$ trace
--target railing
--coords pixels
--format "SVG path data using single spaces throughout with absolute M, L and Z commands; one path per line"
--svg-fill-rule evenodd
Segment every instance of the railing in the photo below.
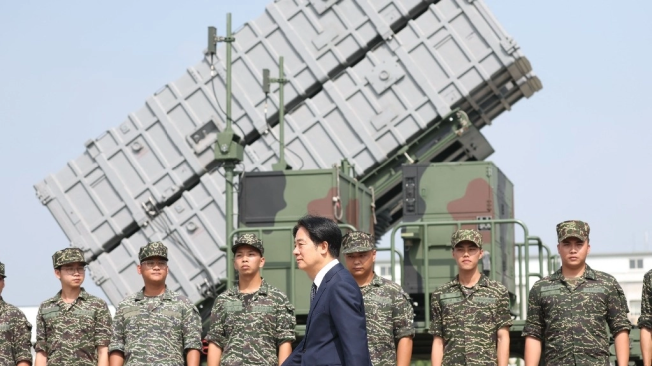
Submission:
M 389 251 L 395 251 L 396 244 L 395 236 L 399 229 L 406 228 L 419 228 L 423 234 L 422 242 L 423 244 L 423 269 L 422 273 L 424 284 L 424 289 L 425 329 L 428 329 L 430 325 L 430 278 L 429 274 L 430 248 L 427 228 L 438 226 L 455 226 L 458 230 L 464 225 L 491 225 L 490 235 L 492 240 L 490 242 L 491 264 L 496 256 L 496 243 L 494 229 L 496 224 L 511 224 L 520 226 L 523 230 L 523 243 L 514 245 L 518 249 L 520 300 L 521 302 L 526 301 L 530 289 L 529 250 L 532 241 L 536 242 L 539 249 L 539 273 L 531 274 L 540 278 L 543 276 L 543 250 L 547 250 L 548 262 L 550 266 L 550 250 L 544 245 L 539 237 L 529 235 L 528 227 L 522 221 L 514 219 L 494 219 L 492 220 L 470 220 L 454 221 L 420 222 L 402 223 L 398 225 L 391 231 L 390 244 Z M 490 271 L 490 278 L 495 280 L 495 271 Z M 525 262 L 525 272 L 522 271 L 522 262 Z M 395 264 L 393 255 L 391 264 L 393 269 Z M 524 277 L 524 281 L 520 280 Z
M 529 281 L 525 281 L 525 286 L 522 280 L 523 275 L 528 279 L 531 277 L 537 277 L 538 279 L 542 279 L 544 275 L 543 269 L 544 267 L 544 259 L 543 250 L 546 250 L 546 259 L 547 269 L 546 273 L 550 274 L 554 271 L 551 253 L 550 249 L 546 246 L 538 236 L 529 236 L 526 241 L 529 250 L 529 244 L 531 241 L 535 241 L 538 248 L 539 272 L 537 273 L 529 273 L 529 254 L 528 257 L 526 271 L 523 273 L 523 254 L 526 244 L 522 243 L 515 243 L 515 247 L 517 250 L 517 258 L 519 278 L 518 277 L 519 295 L 519 299 L 521 303 L 519 305 L 519 316 L 522 316 L 523 307 L 529 297 Z
M 391 253 L 390 263 L 391 273 L 391 280 L 396 283 L 395 273 L 394 269 L 396 264 L 395 263 L 395 255 L 399 255 L 398 256 L 400 260 L 400 271 L 399 271 L 401 279 L 400 285 L 403 286 L 404 274 L 404 264 L 403 255 L 398 250 L 390 248 L 376 248 L 376 251 L 387 251 L 392 252 L 393 250 L 393 253 Z

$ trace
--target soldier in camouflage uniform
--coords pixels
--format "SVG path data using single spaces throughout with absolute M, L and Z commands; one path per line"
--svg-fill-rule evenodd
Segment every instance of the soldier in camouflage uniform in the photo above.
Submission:
M 627 316 L 628 311 L 627 302 L 622 289 L 615 279 L 608 274 L 591 269 L 585 262 L 590 249 L 589 242 L 589 225 L 583 221 L 571 220 L 557 224 L 558 245 L 557 249 L 562 261 L 562 268 L 535 283 L 529 293 L 527 319 L 522 335 L 526 338 L 525 343 L 525 366 L 539 366 L 543 342 L 544 346 L 544 363 L 548 365 L 609 365 L 609 339 L 606 330 L 606 324 L 614 338 L 617 361 L 620 366 L 627 365 L 629 360 L 629 331 L 631 326 Z
M 295 329 L 296 321 L 293 308 L 284 293 L 267 283 L 260 275 L 260 270 L 265 264 L 263 242 L 253 234 L 242 234 L 231 248 L 234 254 L 234 266 L 238 273 L 238 285 L 219 295 L 215 301 L 210 318 L 210 328 L 206 337 L 208 344 L 207 366 L 246 366 L 250 365 L 273 366 L 280 365 L 292 352 L 291 344 L 295 339 Z
M 430 333 L 434 335 L 431 358 L 433 366 L 448 365 L 491 365 L 506 366 L 509 358 L 509 328 L 513 323 L 509 310 L 509 297 L 507 289 L 501 283 L 491 280 L 478 271 L 478 264 L 483 255 L 481 234 L 475 230 L 460 229 L 453 234 L 451 240 L 453 255 L 458 267 L 458 276 L 431 294 L 431 318 Z
M 369 351 L 373 366 L 410 366 L 414 332 L 414 311 L 407 295 L 399 285 L 375 274 L 374 267 L 376 255 L 375 242 L 374 238 L 369 234 L 361 232 L 351 232 L 343 237 L 342 252 L 345 256 L 346 266 L 360 287 L 363 296 L 366 318 L 366 326 Z
M 55 366 L 108 365 L 108 355 L 107 348 L 109 344 L 111 335 L 111 317 L 105 301 L 86 292 L 82 286 L 85 277 L 86 263 L 82 250 L 74 247 L 61 250 L 54 253 L 52 257 L 55 276 L 60 280 L 62 288 L 55 296 L 41 303 L 36 318 L 36 340 L 35 349 L 36 353 L 35 366 Z
M 199 366 L 201 342 L 201 320 L 197 309 L 187 298 L 168 289 L 165 283 L 168 273 L 168 249 L 162 242 L 152 242 L 140 248 L 139 255 L 140 265 L 137 266 L 137 271 L 144 279 L 144 289 L 124 299 L 119 305 L 114 318 L 113 334 L 109 348 L 111 366 L 147 366 L 154 365 L 177 366 Z
M 15 366 L 30 366 L 32 362 L 31 345 L 31 325 L 28 321 L 23 313 L 16 307 L 5 302 L 1 295 L 5 285 L 5 265 L 0 262 L 0 365 Z
M 640 330 L 640 344 L 643 361 L 643 365 L 648 366 L 652 365 L 652 269 L 644 275 L 641 303 L 641 313 L 638 319 L 638 327 Z

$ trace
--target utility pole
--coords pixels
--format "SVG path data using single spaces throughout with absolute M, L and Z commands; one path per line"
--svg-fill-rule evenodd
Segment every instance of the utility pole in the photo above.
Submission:
M 279 83 L 279 161 L 272 165 L 274 171 L 282 171 L 287 169 L 287 164 L 285 158 L 284 126 L 284 84 L 288 82 L 288 80 L 284 78 L 284 60 L 283 56 L 279 56 L 279 78 L 269 78 L 270 73 L 268 69 L 263 69 L 263 90 L 266 95 L 270 92 L 270 83 Z
M 233 219 L 234 213 L 233 183 L 235 166 L 243 160 L 244 147 L 240 143 L 240 137 L 234 133 L 232 126 L 232 86 L 231 82 L 232 70 L 232 44 L 236 39 L 232 36 L 231 21 L 231 13 L 227 13 L 227 37 L 218 37 L 216 29 L 210 26 L 208 32 L 209 40 L 208 53 L 214 56 L 216 49 L 215 44 L 218 42 L 226 42 L 226 129 L 218 134 L 215 149 L 215 160 L 221 162 L 225 170 L 226 190 L 225 194 L 226 208 L 226 238 L 227 266 L 227 288 L 230 289 L 234 284 L 234 273 L 232 264 L 233 256 L 231 249 L 232 244 L 231 235 L 234 229 Z

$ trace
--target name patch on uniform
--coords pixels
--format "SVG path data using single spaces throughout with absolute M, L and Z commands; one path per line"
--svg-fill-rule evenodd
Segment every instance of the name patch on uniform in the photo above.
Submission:
M 225 303 L 225 311 L 228 312 L 236 312 L 241 311 L 243 310 L 243 306 L 241 301 L 237 300 L 233 301 L 229 301 Z
M 597 287 L 592 287 L 584 288 L 580 291 L 582 292 L 589 293 L 606 293 L 606 289 L 603 287 L 599 286 Z
M 460 296 L 459 298 L 455 298 L 445 299 L 440 301 L 442 305 L 448 305 L 458 303 L 463 301 L 463 300 Z
M 253 307 L 253 312 L 266 313 L 273 313 L 274 311 L 274 310 L 273 306 L 267 305 L 256 305 L 254 306 Z
M 454 292 L 452 293 L 445 293 L 440 295 L 439 298 L 443 300 L 444 299 L 461 297 L 461 293 L 459 292 Z
M 484 304 L 491 304 L 496 303 L 497 299 L 496 298 L 482 297 L 474 297 L 473 300 L 474 302 Z
M 73 311 L 73 314 L 80 315 L 92 316 L 94 315 L 94 311 L 90 310 L 77 309 Z
M 541 292 L 546 292 L 550 291 L 559 290 L 562 288 L 562 285 L 558 284 L 554 285 L 542 286 L 541 288 Z
M 59 308 L 57 307 L 52 307 L 54 308 L 44 309 L 42 312 L 42 317 L 45 319 L 49 319 L 55 317 L 59 315 Z
M 375 295 L 372 295 L 370 298 L 371 301 L 384 305 L 392 304 L 391 303 L 391 299 L 388 298 Z
M 10 330 L 8 329 L 12 329 L 11 328 L 10 324 L 4 324 L 0 325 L 0 332 Z
M 136 306 L 128 306 L 130 307 L 125 307 L 123 311 L 125 313 L 138 312 L 140 311 L 140 307 Z
M 161 314 L 177 318 L 179 318 L 181 317 L 181 313 L 179 312 L 167 310 L 161 310 L 160 312 Z

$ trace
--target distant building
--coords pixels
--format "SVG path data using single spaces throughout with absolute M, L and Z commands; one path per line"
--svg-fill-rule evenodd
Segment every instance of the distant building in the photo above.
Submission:
M 374 270 L 376 274 L 391 281 L 391 263 L 389 259 L 385 260 L 378 260 L 377 258 L 375 265 Z M 397 259 L 396 266 L 394 271 L 395 277 L 395 282 L 401 284 L 401 272 L 399 262 Z

